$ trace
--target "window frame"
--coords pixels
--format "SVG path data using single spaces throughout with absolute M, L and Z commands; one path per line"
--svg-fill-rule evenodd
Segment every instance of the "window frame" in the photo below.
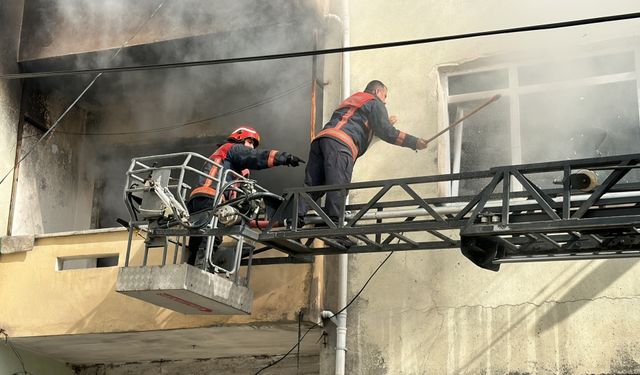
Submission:
M 438 125 L 438 131 L 442 130 L 449 126 L 449 105 L 476 100 L 480 101 L 487 100 L 497 94 L 501 95 L 502 100 L 509 100 L 510 158 L 511 165 L 522 164 L 521 124 L 520 119 L 520 95 L 580 87 L 585 87 L 608 83 L 617 83 L 635 81 L 638 103 L 638 109 L 640 114 L 640 86 L 638 77 L 640 70 L 640 47 L 632 47 L 628 41 L 615 42 L 616 46 L 606 48 L 590 46 L 585 46 L 559 57 L 551 59 L 537 58 L 514 60 L 499 56 L 487 57 L 453 67 L 449 65 L 438 67 L 441 103 Z M 608 74 L 543 83 L 520 85 L 518 69 L 525 66 L 547 63 L 561 63 L 576 59 L 587 59 L 601 56 L 626 53 L 632 53 L 634 60 L 634 71 L 630 72 Z M 449 94 L 449 79 L 453 77 L 492 71 L 506 69 L 508 74 L 508 86 L 503 89 L 497 89 L 459 94 Z M 439 142 L 439 159 L 438 172 L 442 174 L 460 173 L 461 145 L 462 132 L 447 132 Z M 440 182 L 439 190 L 442 196 L 457 196 L 459 181 Z M 512 190 L 517 191 L 523 189 L 517 181 L 512 181 Z M 633 37 L 634 45 L 638 45 L 638 39 Z M 452 139 L 451 134 L 457 134 L 456 139 Z M 461 123 L 458 127 L 463 128 L 465 123 Z M 640 115 L 638 120 L 640 125 Z

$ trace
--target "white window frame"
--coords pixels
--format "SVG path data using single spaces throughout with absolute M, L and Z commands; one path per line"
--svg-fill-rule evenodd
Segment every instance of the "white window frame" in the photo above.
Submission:
M 450 66 L 439 68 L 440 76 L 441 100 L 440 113 L 438 127 L 439 131 L 449 126 L 449 105 L 464 102 L 476 100 L 480 101 L 487 100 L 493 96 L 499 94 L 510 101 L 510 131 L 511 165 L 522 164 L 520 109 L 520 95 L 562 89 L 631 81 L 635 80 L 638 102 L 639 114 L 640 112 L 640 87 L 638 76 L 640 69 L 640 48 L 627 47 L 609 48 L 601 48 L 596 52 L 580 52 L 557 59 L 535 59 L 519 62 L 495 63 L 482 63 L 489 60 L 496 61 L 496 57 L 474 61 L 473 65 L 477 68 L 467 69 L 463 68 L 452 71 Z M 518 67 L 543 63 L 561 62 L 578 58 L 593 58 L 604 55 L 628 53 L 634 53 L 635 71 L 631 72 L 602 75 L 565 81 L 519 86 Z M 450 95 L 448 82 L 451 77 L 497 70 L 508 69 L 508 88 L 462 94 Z M 439 174 L 460 173 L 461 139 L 452 139 L 449 131 L 441 138 L 439 146 Z M 458 196 L 458 181 L 444 182 L 439 186 L 439 190 L 443 196 Z M 512 181 L 512 190 L 521 190 L 520 184 L 516 181 Z M 461 123 L 458 127 L 462 129 L 465 124 Z M 457 165 L 451 165 L 452 158 Z

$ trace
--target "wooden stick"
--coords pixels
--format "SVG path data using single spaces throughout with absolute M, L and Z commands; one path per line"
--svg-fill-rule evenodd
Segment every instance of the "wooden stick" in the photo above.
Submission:
M 430 138 L 426 140 L 427 144 L 438 137 L 461 123 L 465 120 L 479 111 L 493 102 L 499 99 L 501 96 L 500 94 L 496 94 L 484 103 L 479 106 L 466 115 L 462 117 L 456 121 L 446 128 L 442 130 Z

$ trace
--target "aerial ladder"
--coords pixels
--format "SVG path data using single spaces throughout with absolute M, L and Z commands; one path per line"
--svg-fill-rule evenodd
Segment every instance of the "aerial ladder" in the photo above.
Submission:
M 132 219 L 127 223 L 129 238 L 125 266 L 120 270 L 117 286 L 119 292 L 185 313 L 210 314 L 250 313 L 251 292 L 247 287 L 251 266 L 290 263 L 310 263 L 318 255 L 367 253 L 417 250 L 458 249 L 477 266 L 497 272 L 503 263 L 639 257 L 640 251 L 640 176 L 637 171 L 640 154 L 635 154 L 496 167 L 486 171 L 404 178 L 326 186 L 290 188 L 281 196 L 269 192 L 255 182 L 220 167 L 216 180 L 219 196 L 209 211 L 191 214 L 186 210 L 185 198 L 190 188 L 188 175 L 201 176 L 200 166 L 189 166 L 193 161 L 214 162 L 192 152 L 132 159 L 123 196 Z M 355 202 L 343 205 L 338 220 L 330 218 L 320 205 L 311 198 L 310 192 L 347 191 Z M 208 237 L 203 265 L 199 268 L 183 264 L 186 237 L 195 235 Z M 135 267 L 130 261 L 133 232 L 141 234 L 145 239 L 143 259 Z M 437 193 L 453 183 L 477 189 L 471 195 L 443 196 Z M 213 253 L 213 236 L 230 238 L 235 247 L 220 252 L 225 256 Z M 162 247 L 161 266 L 147 268 L 147 256 L 152 247 Z M 297 216 L 298 205 L 306 201 L 311 213 L 300 223 Z M 266 250 L 277 250 L 282 256 L 255 257 Z M 236 193 L 233 199 L 222 199 L 228 189 Z M 241 265 L 246 266 L 244 276 L 240 276 Z M 171 243 L 173 257 L 168 257 Z M 195 284 L 189 277 L 197 277 Z

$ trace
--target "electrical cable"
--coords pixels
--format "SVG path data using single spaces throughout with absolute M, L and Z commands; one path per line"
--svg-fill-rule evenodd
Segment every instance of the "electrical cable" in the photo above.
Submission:
M 0 328 L 0 334 L 4 335 L 6 345 L 7 343 L 19 361 L 22 368 L 22 374 L 27 375 L 34 375 L 31 373 L 26 371 L 25 365 L 23 360 L 21 356 L 9 340 L 9 336 L 8 335 L 4 329 Z M 17 375 L 21 373 L 15 373 L 12 375 Z
M 66 109 L 58 118 L 46 132 L 33 144 L 15 164 L 2 178 L 0 181 L 1 185 L 5 180 L 18 166 L 48 135 L 52 133 L 57 126 L 64 117 L 73 107 L 103 73 L 101 73 L 97 75 L 93 79 L 80 94 Z
M 174 130 L 188 126 L 213 120 L 239 113 L 273 102 L 281 98 L 289 95 L 311 84 L 308 81 L 292 88 L 286 90 L 271 97 L 266 98 L 251 104 L 205 118 L 186 122 L 178 124 L 175 124 L 153 129 L 133 131 L 123 132 L 99 133 L 95 132 L 72 132 L 59 130 L 58 133 L 73 135 L 107 136 L 131 135 L 155 133 Z
M 46 138 L 53 132 L 60 122 L 66 115 L 84 95 L 93 85 L 103 73 L 99 72 L 89 83 L 73 102 L 65 110 L 50 127 L 24 154 L 15 164 L 2 178 L 0 181 L 0 186 L 5 180 L 34 149 Z M 151 20 L 164 4 L 164 0 L 140 26 L 130 38 L 125 41 L 109 60 L 110 61 L 114 59 L 143 28 Z
M 131 67 L 97 68 L 91 69 L 71 70 L 10 74 L 0 74 L 0 79 L 22 79 L 52 76 L 98 73 L 81 94 L 51 127 L 6 174 L 0 181 L 0 185 L 15 170 L 20 163 L 57 125 L 61 119 L 75 104 L 102 74 L 123 71 L 152 70 L 193 66 L 212 65 L 281 59 L 339 53 L 414 45 L 485 36 L 522 32 L 546 30 L 633 19 L 640 18 L 640 12 L 553 23 L 533 25 L 520 27 L 445 36 L 365 45 L 348 47 L 288 53 L 235 58 L 189 62 L 135 66 Z M 163 4 L 161 3 L 136 33 L 153 17 Z M 123 44 L 113 57 L 114 57 L 136 36 L 134 35 Z
M 395 251 L 391 251 L 386 257 L 378 266 L 369 277 L 361 288 L 356 294 L 342 309 L 335 313 L 331 317 L 327 318 L 330 319 L 338 315 L 347 309 L 361 294 L 375 275 L 380 269 L 387 261 L 394 252 Z M 306 335 L 314 328 L 319 326 L 319 323 L 314 323 L 311 327 L 307 329 L 305 333 L 299 338 L 297 343 L 286 353 L 282 357 L 270 364 L 262 368 L 257 372 L 253 375 L 257 375 L 266 369 L 271 367 L 275 365 L 281 361 L 285 358 L 298 347 Z
M 634 19 L 640 18 L 640 12 L 567 21 L 493 30 L 426 38 L 362 45 L 347 47 L 274 54 L 249 56 L 221 59 L 146 65 L 81 69 L 71 70 L 47 71 L 24 73 L 0 74 L 0 79 L 24 79 L 83 74 L 128 72 L 132 71 L 153 70 L 227 64 L 236 63 L 275 60 L 323 55 L 370 50 L 416 45 L 486 36 L 555 29 Z

